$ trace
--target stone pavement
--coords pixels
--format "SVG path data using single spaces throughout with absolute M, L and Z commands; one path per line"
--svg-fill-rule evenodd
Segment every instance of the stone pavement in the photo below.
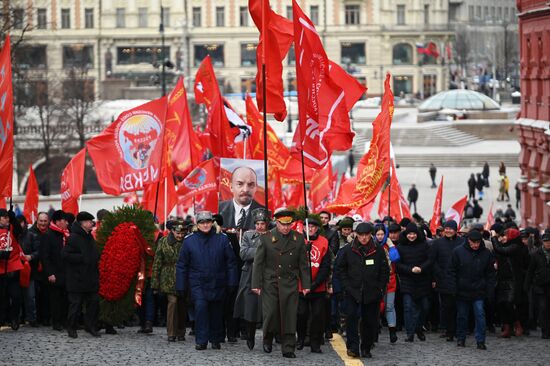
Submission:
M 480 351 L 475 348 L 475 342 L 472 337 L 468 337 L 465 350 L 457 348 L 455 343 L 448 343 L 441 339 L 436 334 L 428 333 L 426 342 L 405 343 L 403 333 L 398 333 L 399 339 L 396 344 L 390 345 L 386 329 L 384 329 L 379 342 L 373 351 L 373 360 L 353 360 L 344 355 L 340 358 L 334 349 L 339 349 L 339 353 L 345 354 L 345 346 L 341 338 L 336 336 L 330 346 L 323 346 L 323 355 L 311 354 L 307 348 L 297 352 L 297 358 L 294 360 L 282 359 L 279 346 L 275 346 L 272 354 L 264 354 L 258 346 L 252 351 L 248 350 L 243 340 L 235 344 L 223 344 L 220 352 L 209 349 L 205 351 L 195 351 L 193 336 L 188 336 L 185 342 L 167 343 L 165 329 L 155 328 L 153 335 L 136 334 L 137 328 L 127 328 L 119 330 L 119 334 L 113 336 L 102 334 L 102 338 L 94 338 L 83 331 L 79 331 L 79 339 L 69 339 L 65 332 L 56 332 L 47 327 L 36 328 L 22 327 L 16 333 L 5 327 L 0 332 L 0 343 L 2 347 L 0 354 L 0 365 L 199 365 L 382 365 L 493 365 L 497 366 L 512 365 L 550 365 L 549 340 L 541 340 L 539 331 L 528 337 L 505 339 L 500 339 L 489 333 L 487 340 L 488 351 Z M 261 345 L 260 332 L 257 332 L 257 343 Z

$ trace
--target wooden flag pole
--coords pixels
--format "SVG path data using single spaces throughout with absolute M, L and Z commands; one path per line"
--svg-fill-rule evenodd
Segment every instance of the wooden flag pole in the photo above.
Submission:
M 266 79 L 265 51 L 267 46 L 265 41 L 266 41 L 265 33 L 267 32 L 266 26 L 265 15 L 266 10 L 264 1 L 262 1 L 262 45 L 262 82 L 263 104 L 263 142 L 264 146 L 263 150 L 264 156 L 264 192 L 265 208 L 269 213 L 269 208 L 268 199 L 269 195 L 268 178 L 268 169 L 267 136 L 267 112 Z

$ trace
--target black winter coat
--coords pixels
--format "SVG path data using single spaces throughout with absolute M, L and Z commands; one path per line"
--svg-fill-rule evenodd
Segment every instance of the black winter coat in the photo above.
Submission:
M 482 242 L 478 250 L 473 250 L 467 242 L 453 250 L 449 271 L 450 285 L 451 293 L 456 295 L 458 298 L 466 300 L 476 300 L 489 298 L 493 298 L 496 281 L 496 275 L 494 267 L 494 257 Z
M 502 302 L 511 302 L 518 303 L 524 301 L 523 290 L 525 276 L 529 258 L 528 253 L 528 248 L 522 243 L 519 237 L 503 245 L 497 240 L 493 240 L 493 246 L 497 262 L 497 303 Z
M 451 281 L 453 280 L 449 275 L 449 269 L 451 262 L 451 258 L 455 249 L 465 244 L 465 240 L 457 236 L 456 235 L 452 241 L 445 236 L 433 241 L 430 250 L 430 255 L 433 266 L 433 277 L 436 283 L 436 291 L 444 294 L 448 294 L 452 293 L 452 286 Z
M 34 279 L 38 277 L 38 265 L 40 261 L 40 255 L 39 257 L 40 249 L 40 245 L 41 237 L 46 234 L 41 232 L 34 223 L 27 232 L 25 237 L 25 241 L 21 243 L 23 251 L 27 255 L 31 255 L 31 259 L 30 263 L 32 271 L 31 272 L 31 278 Z
M 329 248 L 332 252 L 335 257 L 339 249 L 339 239 L 337 230 L 334 230 L 329 227 L 329 225 L 325 225 L 324 227 L 323 225 L 323 233 L 320 235 L 324 236 L 327 240 L 329 245 Z
M 54 274 L 56 278 L 55 286 L 65 288 L 65 266 L 61 256 L 61 252 L 64 246 L 64 234 L 50 229 L 40 238 L 40 248 L 39 250 L 40 258 L 43 268 L 43 272 L 45 279 Z
M 432 264 L 429 252 L 430 250 L 428 243 L 418 237 L 415 242 L 408 241 L 406 237 L 402 235 L 400 239 L 400 243 L 397 247 L 400 257 L 400 261 L 395 263 L 400 285 L 401 293 L 409 294 L 414 298 L 418 298 L 428 296 L 431 291 L 432 273 Z M 416 266 L 421 267 L 421 273 L 416 274 L 412 272 L 412 268 Z
M 376 246 L 368 253 L 363 254 L 360 250 L 361 244 L 355 239 L 353 243 L 342 248 L 339 253 L 336 270 L 337 275 L 343 287 L 344 292 L 354 298 L 356 302 L 367 304 L 380 301 L 383 295 L 389 280 L 389 267 L 387 258 L 384 249 L 380 246 Z
M 62 249 L 62 256 L 66 265 L 66 286 L 67 292 L 76 292 L 80 293 L 87 292 L 97 292 L 99 289 L 99 271 L 98 267 L 99 257 L 99 252 L 93 236 L 85 231 L 76 221 L 72 226 L 71 235 L 69 236 L 67 245 Z
M 542 248 L 540 248 L 531 254 L 530 261 L 528 269 L 525 280 L 525 286 L 526 292 L 532 284 L 539 287 L 545 287 L 550 286 L 550 261 L 546 257 L 544 253 Z

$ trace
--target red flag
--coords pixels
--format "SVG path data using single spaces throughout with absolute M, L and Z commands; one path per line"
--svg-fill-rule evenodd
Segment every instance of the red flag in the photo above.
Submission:
M 491 205 L 488 213 L 487 220 L 487 221 L 484 228 L 486 231 L 490 231 L 491 226 L 495 223 L 495 221 L 493 211 L 493 202 L 491 202 Z
M 98 181 L 105 193 L 115 195 L 144 189 L 146 185 L 157 182 L 160 174 L 163 145 L 162 141 L 164 122 L 166 110 L 166 97 L 162 97 L 124 112 L 108 127 L 101 133 L 87 142 L 87 148 L 95 167 Z
M 0 197 L 0 208 L 2 208 L 6 209 L 6 201 L 4 197 Z
M 303 184 L 301 182 L 294 184 L 289 184 L 286 190 L 285 195 L 285 205 L 288 207 L 292 207 L 297 208 L 305 206 L 304 201 L 304 197 Z
M 256 50 L 257 60 L 256 91 L 257 89 L 256 97 L 260 112 L 263 111 L 263 89 L 262 64 L 265 63 L 266 80 L 266 91 L 267 95 L 266 104 L 266 112 L 274 114 L 275 119 L 282 122 L 285 118 L 287 113 L 283 93 L 283 81 L 282 77 L 283 67 L 282 62 L 288 52 L 293 41 L 293 26 L 291 21 L 275 13 L 270 7 L 269 0 L 249 0 L 249 10 L 253 20 L 260 33 L 260 40 Z M 265 50 L 265 62 L 262 56 Z
M 440 226 L 441 222 L 442 195 L 443 187 L 443 182 L 444 180 L 442 175 L 441 179 L 436 196 L 433 208 L 433 215 L 431 220 L 430 221 L 430 230 L 434 236 L 436 233 L 436 229 Z
M 301 161 L 291 156 L 284 170 L 280 170 L 280 175 L 283 183 L 302 183 L 302 166 Z M 306 183 L 310 183 L 312 178 L 315 173 L 315 169 L 308 166 L 304 166 L 305 177 Z
M 329 159 L 333 150 L 346 150 L 351 148 L 354 135 L 350 123 L 348 113 L 354 103 L 353 98 L 359 98 L 361 94 L 356 94 L 357 90 L 364 92 L 364 88 L 334 63 L 330 63 L 324 49 L 320 38 L 312 22 L 302 11 L 295 0 L 293 0 L 294 24 L 294 40 L 296 55 L 296 71 L 298 87 L 299 123 L 295 133 L 291 152 L 298 159 L 303 151 L 305 164 L 318 169 L 324 166 Z M 352 94 L 346 98 L 346 93 Z
M 203 193 L 218 190 L 219 168 L 219 161 L 216 159 L 210 159 L 203 162 L 189 173 L 187 177 L 179 184 L 177 192 L 182 199 L 189 199 Z M 217 212 L 217 205 L 216 208 L 213 212 Z
M 79 211 L 78 202 L 78 197 L 82 194 L 84 178 L 86 149 L 82 148 L 69 162 L 62 173 L 61 180 L 61 190 L 60 190 L 62 210 L 77 215 Z
M 172 163 L 172 168 L 175 173 L 182 177 L 184 177 L 196 166 L 200 163 L 203 148 L 198 137 L 193 128 L 191 117 L 188 104 L 186 91 L 183 82 L 183 77 L 180 77 L 176 85 L 168 97 L 168 102 L 166 116 L 165 147 L 168 154 L 168 161 Z
M 269 167 L 270 174 L 268 178 L 269 190 L 269 196 L 270 194 L 269 202 L 269 206 L 273 212 L 277 209 L 285 205 L 284 200 L 279 171 L 278 169 Z
M 210 191 L 205 191 L 204 193 L 196 195 L 194 199 L 194 211 L 197 212 L 201 211 L 205 211 L 218 212 L 218 193 L 215 189 Z
M 313 177 L 311 183 L 309 192 L 309 196 L 311 207 L 313 212 L 318 212 L 325 208 L 328 204 L 332 202 L 333 198 L 332 194 L 333 192 L 334 183 L 332 179 L 333 177 L 332 170 L 332 166 L 330 162 L 322 169 L 317 171 Z
M 250 152 L 252 159 L 264 160 L 263 127 L 264 125 L 263 118 L 256 107 L 251 97 L 247 95 L 246 100 L 247 122 L 251 126 L 252 132 L 249 138 L 250 144 L 252 148 Z M 290 159 L 290 153 L 288 149 L 278 137 L 273 129 L 268 122 L 267 127 L 267 149 L 269 166 L 283 171 L 286 167 Z
M 235 153 L 235 140 L 239 133 L 239 128 L 231 128 L 226 110 L 226 104 L 220 92 L 219 88 L 211 62 L 210 56 L 207 56 L 202 62 L 196 74 L 194 90 L 195 92 L 195 99 L 198 104 L 205 104 L 208 111 L 208 115 L 206 129 L 210 134 L 211 144 L 211 150 L 215 157 L 237 157 Z
M 465 207 L 467 203 L 467 195 L 466 195 L 454 203 L 449 209 L 446 214 L 446 221 L 453 220 L 458 224 L 458 228 L 460 228 L 460 226 L 464 212 Z
M 14 167 L 13 166 L 13 157 L 14 153 L 13 148 L 13 102 L 12 79 L 11 56 L 10 39 L 9 35 L 6 35 L 4 45 L 0 53 L 0 197 L 12 197 L 12 183 Z
M 390 130 L 394 107 L 394 98 L 390 86 L 390 74 L 387 74 L 385 82 L 385 89 L 382 101 L 381 111 L 373 123 L 373 135 L 368 152 L 362 158 L 358 166 L 357 183 L 352 199 L 339 204 L 350 209 L 361 207 L 375 200 L 376 197 L 387 180 L 390 169 Z
M 389 213 L 398 223 L 405 217 L 411 218 L 410 210 L 406 199 L 403 193 L 397 177 L 396 170 L 392 159 L 392 172 L 390 180 L 390 185 L 383 190 L 380 196 L 380 200 L 378 210 L 379 217 L 382 218 L 388 215 L 388 199 L 389 201 L 390 211 Z
M 38 185 L 32 165 L 31 165 L 29 169 L 29 175 L 27 183 L 26 198 L 25 198 L 23 214 L 27 220 L 28 223 L 34 223 L 37 217 L 38 213 L 39 193 L 38 189 Z
M 353 194 L 357 181 L 357 177 L 353 177 L 346 180 L 345 181 L 343 176 L 340 186 L 338 194 L 334 202 L 327 206 L 327 210 L 336 214 L 345 214 L 349 212 L 351 208 L 347 204 L 352 201 Z
M 144 190 L 141 204 L 143 208 L 154 213 L 160 222 L 166 222 L 167 216 L 169 216 L 171 212 L 176 205 L 178 200 L 170 164 L 167 169 L 167 173 L 163 175 L 162 179 L 158 183 L 147 185 Z M 155 212 L 155 200 L 157 202 L 156 213 Z M 157 188 L 158 190 L 158 197 L 157 194 Z M 166 200 L 165 197 L 165 192 L 166 194 Z M 166 203 L 166 209 L 165 206 L 165 201 Z

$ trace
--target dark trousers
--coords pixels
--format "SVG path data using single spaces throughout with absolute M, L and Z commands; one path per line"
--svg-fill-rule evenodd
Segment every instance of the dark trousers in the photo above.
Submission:
M 44 325 L 48 324 L 50 320 L 50 309 L 49 286 L 47 281 L 37 280 L 35 281 L 36 299 L 37 320 Z
M 155 318 L 155 297 L 151 288 L 147 283 L 142 296 L 142 305 L 138 309 L 138 314 L 140 321 L 140 325 L 143 327 L 146 321 L 153 323 Z
M 446 294 L 440 293 L 439 296 L 440 305 L 442 320 L 443 324 L 445 324 L 446 334 L 448 337 L 453 336 L 454 338 L 456 331 L 456 300 L 454 296 L 450 294 Z
M 409 294 L 404 293 L 403 297 L 404 319 L 406 331 L 408 336 L 413 336 L 416 331 L 421 331 L 425 321 L 426 315 L 429 311 L 430 304 L 429 301 L 429 297 L 425 296 L 424 297 L 414 298 Z
M 325 311 L 324 322 L 325 328 L 325 332 L 329 332 L 332 333 L 331 321 L 332 303 L 332 295 L 330 296 L 325 298 L 325 306 L 324 304 Z
M 90 330 L 96 330 L 99 310 L 99 295 L 95 292 L 87 292 L 83 293 L 77 292 L 70 292 L 67 294 L 69 305 L 67 319 L 67 325 L 68 329 L 76 330 L 78 326 L 78 321 L 84 304 L 85 309 L 84 320 L 85 329 Z
M 308 323 L 311 319 L 310 328 L 310 343 L 312 349 L 318 349 L 321 344 L 325 327 L 324 319 L 325 317 L 325 306 L 326 298 L 322 296 L 310 298 L 302 297 L 299 298 L 297 318 L 297 329 L 298 339 L 303 341 L 306 337 L 307 333 Z
M 200 344 L 203 345 L 209 342 L 216 343 L 222 342 L 224 338 L 223 315 L 223 301 L 209 301 L 202 299 L 194 300 L 195 320 L 195 338 L 196 344 Z
M 475 338 L 478 343 L 485 342 L 486 324 L 484 305 L 484 300 L 480 299 L 476 300 L 462 300 L 460 299 L 456 301 L 457 313 L 457 320 L 458 328 L 456 333 L 458 340 L 463 341 L 465 340 L 467 332 L 469 310 L 472 308 L 473 310 L 475 322 Z
M 550 336 L 550 285 L 546 285 L 548 286 L 543 287 L 544 294 L 539 296 L 540 302 L 539 301 L 541 322 L 542 334 L 545 335 Z
M 223 316 L 224 320 L 225 336 L 228 338 L 237 338 L 239 331 L 239 324 L 238 320 L 233 317 L 236 296 L 236 292 L 231 291 L 226 294 L 226 297 L 224 303 L 224 312 Z
M 379 321 L 379 303 L 377 302 L 366 304 L 357 303 L 351 296 L 345 296 L 345 305 L 347 318 L 346 321 L 346 328 L 347 338 L 346 343 L 347 349 L 359 354 L 359 348 L 366 351 L 370 351 L 378 333 Z M 359 332 L 361 339 L 361 347 L 359 347 Z
M 21 310 L 21 305 L 22 295 L 19 283 L 19 271 L 15 272 L 11 272 L 0 276 L 0 322 L 5 321 L 19 321 L 19 314 Z M 6 318 L 6 314 L 9 314 L 9 318 Z
M 414 206 L 414 213 L 418 212 L 417 211 L 417 208 L 416 201 L 409 201 L 409 208 L 413 209 L 412 208 L 413 204 Z
M 62 287 L 51 285 L 49 286 L 50 304 L 50 310 L 51 314 L 52 326 L 63 326 L 67 318 L 67 295 L 65 289 Z

